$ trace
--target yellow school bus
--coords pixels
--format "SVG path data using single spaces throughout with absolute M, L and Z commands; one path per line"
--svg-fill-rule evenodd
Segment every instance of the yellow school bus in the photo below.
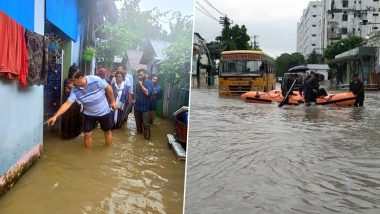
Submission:
M 274 66 L 275 62 L 273 58 L 261 51 L 249 50 L 238 50 L 234 51 L 225 51 L 221 53 L 219 68 L 218 80 L 219 96 L 240 95 L 248 91 L 269 91 L 275 89 L 276 80 Z

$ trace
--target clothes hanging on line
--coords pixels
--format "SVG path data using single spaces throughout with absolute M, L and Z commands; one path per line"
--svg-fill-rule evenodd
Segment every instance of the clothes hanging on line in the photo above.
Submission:
M 0 76 L 3 76 L 9 79 L 18 79 L 20 83 L 25 87 L 27 84 L 26 78 L 28 71 L 28 57 L 26 48 L 26 44 L 24 34 L 24 27 L 18 23 L 6 14 L 0 11 L 0 69 Z
M 28 30 L 26 30 L 25 34 L 25 38 L 27 47 L 27 51 L 29 59 L 28 62 L 28 70 L 27 81 L 28 85 L 41 85 L 46 83 L 48 72 L 49 66 L 48 68 L 49 54 L 48 47 L 50 43 L 49 38 L 45 36 L 38 34 Z

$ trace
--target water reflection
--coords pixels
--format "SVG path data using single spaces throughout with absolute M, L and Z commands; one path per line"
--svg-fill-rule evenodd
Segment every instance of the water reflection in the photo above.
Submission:
M 379 97 L 378 93 L 367 93 L 365 108 L 346 108 L 319 106 L 307 108 L 303 106 L 287 106 L 280 108 L 275 104 L 264 105 L 244 103 L 238 99 L 219 99 L 216 90 L 192 90 L 191 111 L 187 172 L 186 201 L 186 213 L 361 213 L 380 213 L 380 130 L 376 127 L 380 126 Z

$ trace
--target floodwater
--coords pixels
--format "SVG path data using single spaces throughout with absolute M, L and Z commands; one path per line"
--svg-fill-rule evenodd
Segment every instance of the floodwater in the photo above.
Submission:
M 150 142 L 144 140 L 142 135 L 137 135 L 133 114 L 130 114 L 128 124 L 118 130 L 113 131 L 113 145 L 109 147 L 105 146 L 103 132 L 98 128 L 94 133 L 93 149 L 84 149 L 81 135 L 73 140 L 62 140 L 52 135 L 44 137 L 44 149 L 42 157 L 29 171 L 24 174 L 11 190 L 0 199 L 0 213 L 8 214 L 31 213 L 127 213 L 181 213 L 183 209 L 183 202 L 185 162 L 177 160 L 175 155 L 168 145 L 166 134 L 173 131 L 171 122 L 157 118 L 151 130 L 152 138 Z
M 201 213 L 317 213 L 380 213 L 380 92 L 366 92 L 365 108 L 319 106 L 315 107 L 295 106 L 285 106 L 279 109 L 278 104 L 257 104 L 247 103 L 235 98 L 219 98 L 216 89 L 193 89 L 191 93 L 190 129 L 189 136 L 185 208 L 186 214 Z

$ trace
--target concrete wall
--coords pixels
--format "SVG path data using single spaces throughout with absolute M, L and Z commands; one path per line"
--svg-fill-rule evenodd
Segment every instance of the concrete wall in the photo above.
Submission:
M 19 85 L 18 81 L 15 81 L 0 79 L 0 116 L 1 120 L 0 127 L 0 134 L 1 138 L 0 149 L 0 173 L 1 175 L 5 173 L 24 155 L 34 148 L 38 144 L 42 143 L 43 139 L 43 86 L 35 86 L 23 88 Z
M 0 143 L 0 196 L 9 189 L 17 179 L 40 155 L 42 149 L 43 137 L 43 86 L 33 86 L 22 88 L 18 81 L 12 80 L 0 79 L 0 134 L 1 138 Z M 44 0 L 35 0 L 35 6 L 34 31 L 40 34 L 44 35 Z

